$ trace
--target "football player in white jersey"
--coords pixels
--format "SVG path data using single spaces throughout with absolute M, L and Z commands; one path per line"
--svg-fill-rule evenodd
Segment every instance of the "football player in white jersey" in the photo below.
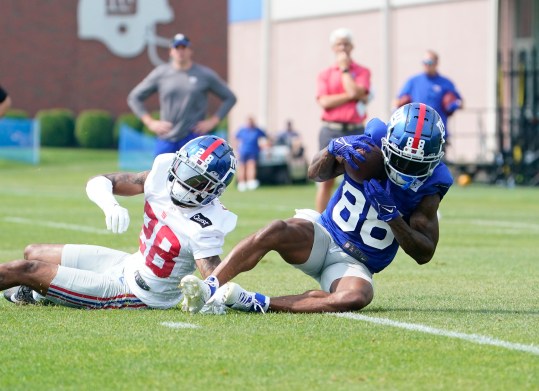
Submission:
M 226 292 L 222 295 L 223 303 L 233 309 L 252 312 L 278 311 L 297 312 L 337 312 L 358 310 L 368 305 L 374 297 L 373 275 L 381 271 L 393 261 L 399 247 L 419 264 L 425 264 L 433 258 L 439 238 L 437 211 L 439 204 L 453 183 L 449 170 L 442 161 L 445 130 L 440 116 L 433 108 L 421 103 L 413 103 L 400 107 L 392 116 L 388 124 L 374 118 L 366 125 L 365 135 L 338 137 L 315 156 L 308 171 L 312 180 L 325 180 L 344 174 L 342 182 L 331 198 L 322 215 L 312 210 L 297 210 L 294 218 L 273 221 L 265 227 L 241 241 L 227 256 L 207 280 L 203 281 L 192 275 L 183 278 L 181 284 L 184 290 L 185 308 L 197 310 L 202 307 L 211 296 L 212 288 L 226 283 Z M 276 251 L 288 263 L 315 279 L 320 285 L 320 289 L 290 296 L 270 297 L 254 292 L 248 292 L 236 284 L 228 281 L 240 273 L 252 269 L 271 250 Z M 353 158 L 364 159 L 355 149 L 360 148 L 369 150 L 374 145 L 381 147 L 387 178 L 380 181 L 373 179 L 357 182 L 344 170 L 343 160 L 355 166 Z
M 88 181 L 86 189 L 88 195 L 105 213 L 107 228 L 115 233 L 125 233 L 129 224 L 129 212 L 119 204 L 115 195 L 128 196 L 144 194 L 144 221 L 140 234 L 138 251 L 133 254 L 94 245 L 59 244 L 37 244 L 26 246 L 23 259 L 0 264 L 0 290 L 4 290 L 4 297 L 14 303 L 26 304 L 44 300 L 70 307 L 94 309 L 123 308 L 151 308 L 166 309 L 176 306 L 182 299 L 182 292 L 178 285 L 183 276 L 190 274 L 197 268 L 206 279 L 219 263 L 225 236 L 236 227 L 237 216 L 222 205 L 218 198 L 232 181 L 236 171 L 236 159 L 232 149 L 225 140 L 215 136 L 201 136 L 189 142 L 176 153 L 163 154 L 156 158 L 151 170 L 137 173 L 115 173 L 96 176 Z

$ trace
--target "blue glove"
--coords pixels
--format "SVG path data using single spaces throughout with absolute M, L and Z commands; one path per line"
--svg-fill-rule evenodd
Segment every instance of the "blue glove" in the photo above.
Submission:
M 336 138 L 331 140 L 328 146 L 328 152 L 334 156 L 344 158 L 354 169 L 359 170 L 359 168 L 353 158 L 355 158 L 359 161 L 365 161 L 365 158 L 355 149 L 362 148 L 368 152 L 372 149 L 367 142 L 372 139 L 370 137 L 363 135 L 352 135 Z
M 368 181 L 364 181 L 364 189 L 366 198 L 378 213 L 378 218 L 384 222 L 388 222 L 397 218 L 401 215 L 400 214 L 393 199 L 388 191 L 384 189 L 376 179 L 372 179 Z

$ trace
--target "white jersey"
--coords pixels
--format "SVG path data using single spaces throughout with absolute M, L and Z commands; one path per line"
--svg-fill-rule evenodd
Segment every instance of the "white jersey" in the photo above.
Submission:
M 126 262 L 124 273 L 127 283 L 134 294 L 148 306 L 156 308 L 169 308 L 178 304 L 182 297 L 178 285 L 183 276 L 193 273 L 196 267 L 195 260 L 222 254 L 225 236 L 235 228 L 238 216 L 228 210 L 216 199 L 208 205 L 196 208 L 181 208 L 173 204 L 167 189 L 168 170 L 176 154 L 163 154 L 156 157 L 152 168 L 145 182 L 144 191 L 145 198 L 144 213 L 144 222 L 141 230 L 139 251 Z

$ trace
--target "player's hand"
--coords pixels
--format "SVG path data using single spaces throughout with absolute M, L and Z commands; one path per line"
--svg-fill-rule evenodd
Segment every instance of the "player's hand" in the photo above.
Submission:
M 104 210 L 105 214 L 106 222 L 107 229 L 115 233 L 121 233 L 125 232 L 128 228 L 130 221 L 128 210 L 124 208 L 117 204 L 114 205 Z
M 364 188 L 366 197 L 378 214 L 378 218 L 383 221 L 388 222 L 397 218 L 401 215 L 400 214 L 393 199 L 388 191 L 382 187 L 380 183 L 375 178 L 368 181 L 364 181 Z
M 344 158 L 353 168 L 358 170 L 359 168 L 355 162 L 354 158 L 361 162 L 365 161 L 364 156 L 359 153 L 356 149 L 364 149 L 367 153 L 372 149 L 367 142 L 370 138 L 364 135 L 352 135 L 337 138 L 331 140 L 328 146 L 328 152 L 334 156 Z

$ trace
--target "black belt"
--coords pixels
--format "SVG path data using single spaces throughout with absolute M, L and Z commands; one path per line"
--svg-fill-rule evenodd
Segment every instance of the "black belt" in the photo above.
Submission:
M 323 121 L 323 126 L 324 126 L 331 129 L 345 131 L 353 131 L 364 128 L 362 124 L 354 123 L 332 122 L 327 121 Z

